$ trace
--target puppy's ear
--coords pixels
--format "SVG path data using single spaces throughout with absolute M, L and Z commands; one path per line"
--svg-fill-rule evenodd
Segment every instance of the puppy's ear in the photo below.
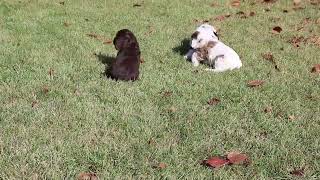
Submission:
M 191 36 L 192 39 L 197 39 L 199 32 L 200 31 L 195 31 Z
M 209 41 L 207 45 L 207 47 L 212 48 L 218 43 L 214 41 Z

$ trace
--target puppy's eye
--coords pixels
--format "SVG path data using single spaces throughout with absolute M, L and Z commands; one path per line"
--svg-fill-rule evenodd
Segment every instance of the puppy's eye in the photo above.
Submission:
M 202 41 L 202 39 L 198 40 L 198 43 L 201 43 Z

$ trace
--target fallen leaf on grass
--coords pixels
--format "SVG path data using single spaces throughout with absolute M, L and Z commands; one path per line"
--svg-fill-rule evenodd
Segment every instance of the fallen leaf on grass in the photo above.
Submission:
M 112 44 L 113 41 L 102 36 L 98 35 L 94 33 L 89 33 L 85 35 L 87 35 L 87 36 L 98 40 L 103 42 L 103 44 Z
M 302 10 L 306 8 L 304 7 L 298 6 L 294 6 L 292 9 L 296 11 L 298 10 Z
M 159 163 L 157 167 L 160 169 L 164 169 L 168 166 L 164 163 L 162 162 L 160 163 Z
M 262 56 L 265 60 L 269 61 L 273 64 L 275 69 L 279 71 L 281 70 L 278 68 L 278 66 L 275 61 L 273 57 L 272 53 L 269 52 L 269 53 L 262 54 Z
M 226 17 L 223 15 L 222 15 L 215 17 L 214 20 L 217 21 L 221 21 L 225 20 Z
M 80 180 L 98 180 L 98 176 L 94 173 L 81 173 L 79 174 L 77 179 Z
M 240 5 L 240 0 L 234 0 L 232 1 L 231 2 L 231 6 L 235 7 L 239 7 Z
M 246 84 L 250 87 L 257 87 L 265 83 L 264 82 L 263 80 L 252 80 L 250 81 Z
M 161 163 L 153 165 L 152 164 L 152 168 L 157 169 L 161 169 L 159 170 L 164 169 L 167 167 L 167 164 L 166 164 L 162 162 Z
M 65 21 L 63 25 L 66 27 L 68 27 L 72 24 L 67 22 L 66 22 Z
M 174 93 L 171 91 L 165 91 L 162 93 L 164 97 L 168 97 L 172 95 Z
M 141 64 L 145 63 L 145 62 L 144 58 L 140 57 L 140 62 Z
M 263 0 L 264 3 L 274 3 L 278 0 Z
M 43 89 L 43 93 L 46 94 L 50 91 L 49 90 L 48 86 L 44 86 Z
M 38 107 L 38 101 L 33 101 L 31 105 L 33 109 L 34 108 Z
M 54 74 L 54 70 L 51 68 L 50 67 L 48 73 L 51 78 Z
M 134 4 L 133 7 L 141 7 L 143 5 L 139 4 Z
M 220 6 L 216 3 L 214 2 L 210 4 L 211 7 L 215 7 Z
M 291 170 L 290 174 L 296 176 L 304 176 L 304 169 L 296 169 L 292 171 Z
M 81 95 L 80 94 L 80 91 L 77 89 L 75 89 L 73 93 L 77 96 Z
M 217 98 L 214 98 L 210 99 L 207 103 L 209 104 L 207 105 L 214 106 L 220 103 L 221 101 L 221 100 Z
M 229 161 L 227 159 L 220 157 L 212 157 L 208 159 L 203 161 L 202 164 L 209 167 L 214 168 L 219 168 L 229 164 Z
M 174 107 L 174 106 L 171 107 L 167 110 L 172 113 L 175 113 L 177 110 L 178 109 Z
M 252 12 L 249 13 L 249 16 L 255 16 L 256 14 L 256 13 L 252 11 Z
M 293 0 L 294 7 L 295 6 L 299 6 L 301 4 L 301 0 Z
M 269 62 L 274 62 L 274 61 L 272 53 L 269 52 L 269 53 L 262 54 L 262 57 L 266 60 L 271 61 Z
M 294 47 L 300 47 L 300 43 L 305 40 L 303 36 L 296 36 L 294 37 L 287 42 L 291 43 Z
M 237 165 L 240 164 L 248 164 L 249 162 L 248 156 L 245 154 L 237 152 L 231 152 L 227 154 L 227 158 L 229 161 L 229 163 Z
M 148 140 L 148 144 L 151 145 L 155 145 L 156 144 L 155 140 L 151 138 L 152 139 Z
M 243 11 L 240 11 L 236 13 L 237 16 L 238 14 L 240 18 L 247 18 L 246 12 L 245 14 Z
M 143 34 L 147 35 L 151 35 L 155 30 L 153 26 L 148 26 L 148 31 Z
M 319 5 L 320 4 L 320 0 L 310 0 L 310 4 L 313 5 Z
M 275 34 L 279 34 L 282 30 L 283 29 L 279 26 L 275 26 L 272 30 L 272 33 Z
M 320 47 L 320 36 L 312 35 L 314 36 L 310 36 L 309 39 L 308 37 L 306 41 L 315 45 L 319 47 Z
M 316 64 L 312 67 L 311 72 L 314 73 L 320 73 L 320 64 Z
M 102 43 L 104 44 L 112 44 L 114 42 L 111 40 L 107 40 Z
M 293 115 L 289 115 L 288 118 L 290 120 L 295 120 L 295 116 Z
M 271 106 L 269 106 L 265 108 L 264 111 L 266 113 L 271 113 L 272 111 L 273 110 Z

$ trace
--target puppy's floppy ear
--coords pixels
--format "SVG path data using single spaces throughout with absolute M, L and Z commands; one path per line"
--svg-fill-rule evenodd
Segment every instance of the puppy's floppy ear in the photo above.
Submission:
M 199 32 L 200 31 L 195 31 L 191 36 L 192 39 L 197 39 Z
M 218 43 L 214 41 L 209 41 L 207 45 L 207 47 L 212 48 Z

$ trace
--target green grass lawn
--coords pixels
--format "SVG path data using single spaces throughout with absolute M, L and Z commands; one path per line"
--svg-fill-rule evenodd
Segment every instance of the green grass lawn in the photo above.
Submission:
M 307 40 L 297 48 L 288 42 L 294 37 L 302 36 L 306 39 L 320 34 L 320 25 L 315 22 L 320 16 L 320 5 L 312 5 L 306 0 L 301 2 L 304 9 L 293 10 L 292 0 L 283 0 L 268 4 L 251 1 L 241 2 L 241 7 L 231 7 L 229 1 L 218 0 L 213 8 L 211 0 L 147 0 L 141 1 L 121 0 L 65 0 L 63 5 L 62 0 L 0 0 L 0 179 L 73 179 L 83 172 L 93 172 L 101 179 L 162 179 L 202 179 L 206 178 L 229 179 L 289 179 L 295 177 L 289 173 L 296 169 L 303 169 L 305 179 L 320 178 L 320 75 L 310 72 L 314 64 L 320 63 L 320 46 Z M 205 65 L 196 68 L 182 58 L 185 48 L 184 43 L 202 20 L 210 20 L 211 24 L 220 29 L 221 40 L 238 51 L 244 66 L 239 70 L 216 74 L 204 71 Z M 117 53 L 112 44 L 106 44 L 86 34 L 94 33 L 108 40 L 112 40 L 116 32 L 126 27 L 135 33 L 139 41 L 144 62 L 141 66 L 140 80 L 135 82 L 115 82 L 103 76 L 105 66 L 95 54 L 114 57 Z M 200 161 L 212 156 L 223 155 L 231 151 L 239 151 L 247 154 L 251 160 L 250 166 L 229 166 L 214 170 L 200 165 Z M 280 71 L 276 70 L 272 63 L 262 58 L 261 54 L 271 52 Z M 246 85 L 249 80 L 265 80 L 264 85 L 252 89 Z M 257 13 L 247 18 L 236 15 L 239 11 Z M 222 101 L 213 107 L 207 103 L 210 98 L 217 98 Z M 279 34 L 273 34 L 271 29 L 278 25 L 284 30 Z M 232 15 L 220 22 L 215 17 L 227 14 Z M 154 168 L 159 163 L 166 163 L 166 168 Z M 273 108 L 270 112 L 263 112 L 267 108 Z M 141 7 L 133 7 L 137 2 Z

